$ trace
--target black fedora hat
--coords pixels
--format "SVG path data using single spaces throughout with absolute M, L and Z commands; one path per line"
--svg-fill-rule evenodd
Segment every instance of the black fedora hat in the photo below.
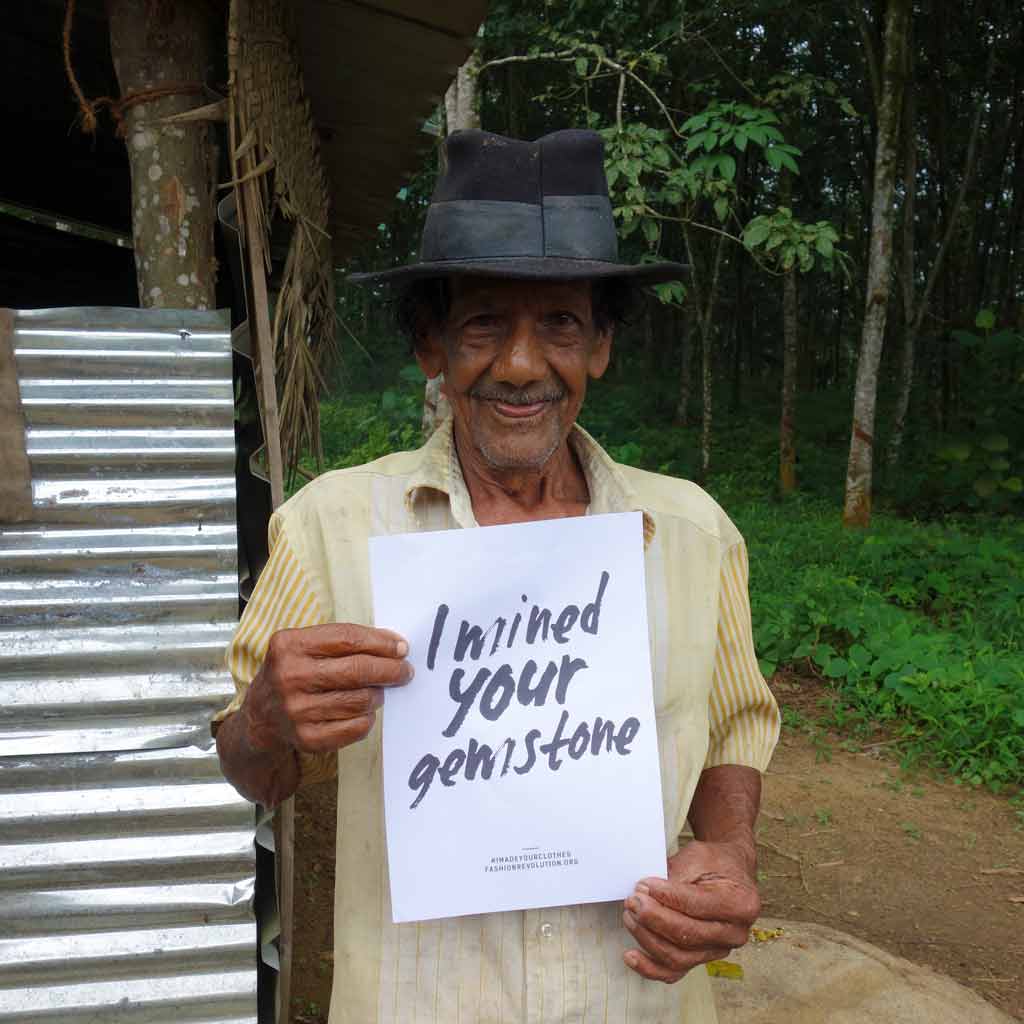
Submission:
M 604 142 L 595 131 L 571 129 L 551 133 L 531 143 L 477 130 L 455 131 L 443 142 L 446 158 L 427 213 L 418 262 L 382 271 L 349 275 L 347 280 L 357 284 L 403 284 L 419 279 L 456 274 L 493 276 L 531 280 L 573 280 L 624 277 L 642 285 L 681 279 L 686 269 L 681 263 L 663 262 L 632 265 L 618 263 L 618 245 L 603 163 Z

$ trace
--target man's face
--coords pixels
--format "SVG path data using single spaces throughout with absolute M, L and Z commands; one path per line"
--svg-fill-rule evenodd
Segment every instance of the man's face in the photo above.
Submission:
M 452 306 L 445 326 L 427 329 L 416 354 L 428 377 L 444 372 L 444 390 L 452 406 L 457 435 L 463 443 L 468 442 L 491 469 L 509 471 L 540 470 L 567 437 L 583 403 L 588 377 L 600 378 L 608 364 L 612 331 L 599 332 L 593 322 L 590 282 L 513 281 L 493 278 L 455 277 L 451 281 Z

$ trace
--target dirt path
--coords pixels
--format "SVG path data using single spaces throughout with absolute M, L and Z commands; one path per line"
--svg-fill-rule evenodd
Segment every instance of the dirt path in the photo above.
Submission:
M 822 692 L 813 682 L 777 677 L 774 683 L 781 704 L 800 725 L 786 727 L 767 778 L 759 831 L 762 894 L 765 915 L 822 923 L 858 936 L 901 956 L 948 974 L 1024 1022 L 1024 902 L 1012 902 L 1024 896 L 1024 817 L 1007 800 L 922 773 L 902 774 L 887 745 L 862 745 L 816 726 Z M 331 893 L 333 885 L 334 792 L 330 784 L 308 789 L 298 797 L 296 914 L 297 926 L 293 1010 L 294 1024 L 321 1024 L 326 1018 L 331 976 Z

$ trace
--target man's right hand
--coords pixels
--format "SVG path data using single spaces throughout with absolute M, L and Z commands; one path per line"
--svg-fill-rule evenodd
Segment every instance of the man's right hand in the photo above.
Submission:
M 271 638 L 263 664 L 251 683 L 242 708 L 248 745 L 255 751 L 270 751 L 282 743 L 301 752 L 325 752 L 339 749 L 365 737 L 373 727 L 376 710 L 384 703 L 384 687 L 406 684 L 412 677 L 413 667 L 405 659 L 409 644 L 397 634 L 387 630 L 347 623 L 322 625 L 276 632 Z

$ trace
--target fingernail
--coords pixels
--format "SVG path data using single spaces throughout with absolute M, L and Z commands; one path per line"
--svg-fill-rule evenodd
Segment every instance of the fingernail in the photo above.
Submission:
M 627 909 L 624 913 L 624 920 L 627 925 L 631 927 L 636 925 L 637 920 L 633 914 Z
M 413 665 L 410 663 L 406 663 L 406 668 L 405 681 L 407 682 L 411 680 L 414 676 L 415 672 Z
M 399 639 L 396 644 L 396 652 L 398 657 L 404 657 L 408 654 L 409 646 L 407 642 L 403 639 Z
M 628 910 L 635 912 L 640 909 L 640 903 L 635 896 L 630 896 L 625 900 L 625 905 Z
M 636 966 L 638 962 L 638 956 L 635 951 L 629 951 L 624 954 L 624 959 L 629 966 Z
M 650 895 L 650 890 L 647 884 L 643 882 L 639 882 L 636 887 L 636 892 L 640 894 L 646 895 Z

